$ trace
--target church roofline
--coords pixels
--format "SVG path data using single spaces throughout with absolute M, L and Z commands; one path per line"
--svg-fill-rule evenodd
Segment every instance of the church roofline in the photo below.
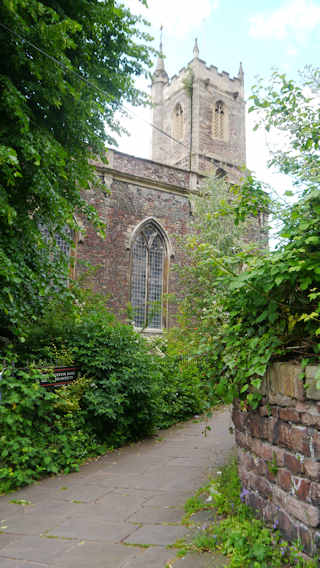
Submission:
M 182 172 L 190 173 L 199 175 L 202 177 L 206 177 L 194 170 L 187 169 L 157 161 L 150 158 L 145 158 L 126 153 L 114 148 L 108 148 L 108 152 L 114 152 L 122 156 L 131 158 L 137 160 L 147 162 L 165 167 L 166 168 L 173 169 Z
M 181 195 L 187 195 L 195 191 L 198 183 L 206 179 L 207 176 L 196 171 L 182 168 L 172 165 L 170 165 L 147 158 L 143 158 L 124 153 L 116 149 L 110 148 L 107 155 L 111 158 L 108 163 L 104 163 L 97 160 L 92 160 L 91 163 L 97 168 L 107 174 L 109 173 L 118 179 L 128 180 L 132 181 L 138 185 L 142 185 L 146 187 L 150 187 L 173 193 L 177 193 Z M 147 174 L 132 173 L 132 168 L 121 168 L 121 163 L 117 163 L 117 156 L 127 161 L 133 162 L 141 164 L 141 171 L 148 163 L 150 166 L 161 167 L 165 171 L 176 173 L 177 178 L 179 178 L 179 174 L 186 176 L 187 179 L 182 180 L 177 179 L 176 183 L 170 182 L 160 179 L 158 173 L 153 177 Z

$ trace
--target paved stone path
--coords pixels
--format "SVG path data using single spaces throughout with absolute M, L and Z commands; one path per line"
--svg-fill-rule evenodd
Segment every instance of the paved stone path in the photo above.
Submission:
M 179 523 L 184 514 L 183 506 L 187 498 L 207 480 L 209 474 L 213 473 L 223 465 L 232 451 L 233 437 L 228 430 L 231 425 L 230 414 L 226 408 L 214 412 L 208 423 L 213 429 L 204 436 L 205 422 L 190 421 L 160 433 L 158 437 L 128 446 L 98 459 L 81 467 L 79 472 L 63 476 L 52 477 L 9 495 L 0 497 L 0 568 L 161 568 L 165 566 L 177 568 L 195 568 L 220 567 L 226 564 L 225 559 L 215 555 L 188 555 L 184 558 L 177 559 L 175 550 L 166 547 L 185 535 L 188 530 Z M 29 504 L 12 503 L 23 500 Z

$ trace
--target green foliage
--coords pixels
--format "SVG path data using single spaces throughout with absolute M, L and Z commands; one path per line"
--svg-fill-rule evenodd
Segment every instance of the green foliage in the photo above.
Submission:
M 199 490 L 194 498 L 187 501 L 186 506 L 187 515 L 184 521 L 192 525 L 192 517 L 194 513 L 203 510 L 212 510 L 213 521 L 196 534 L 191 544 L 181 544 L 185 551 L 189 550 L 205 552 L 219 551 L 230 558 L 229 568 L 263 568 L 287 566 L 296 566 L 300 568 L 316 568 L 317 560 L 306 561 L 301 554 L 301 548 L 298 543 L 290 545 L 282 539 L 279 530 L 268 528 L 259 520 L 254 517 L 252 511 L 243 503 L 240 480 L 238 476 L 236 463 L 232 462 L 229 466 L 225 467 L 216 478 L 205 487 Z
M 253 94 L 250 98 L 253 103 L 248 112 L 255 112 L 257 116 L 257 128 L 262 127 L 268 132 L 276 132 L 280 134 L 281 146 L 273 151 L 270 165 L 274 165 L 283 173 L 290 175 L 296 188 L 310 193 L 319 191 L 319 180 L 320 162 L 319 149 L 320 131 L 319 108 L 320 74 L 320 68 L 306 67 L 301 75 L 300 83 L 295 82 L 279 72 L 274 72 L 266 88 L 261 80 L 253 90 Z
M 183 360 L 177 356 L 167 355 L 160 362 L 161 373 L 158 384 L 159 390 L 159 395 L 160 415 L 157 424 L 158 428 L 165 428 L 175 423 L 186 419 L 207 410 L 209 404 L 206 389 L 205 381 L 202 380 L 199 369 L 195 361 Z
M 110 133 L 121 131 L 114 113 L 121 112 L 124 100 L 136 104 L 146 101 L 146 97 L 134 87 L 136 77 L 146 73 L 151 63 L 148 35 L 140 30 L 140 18 L 131 14 L 128 8 L 116 0 L 69 0 L 50 2 L 35 0 L 3 0 L 0 5 L 0 43 L 2 55 L 0 69 L 0 106 L 1 118 L 0 141 L 0 336 L 7 338 L 17 335 L 24 339 L 26 322 L 35 321 L 50 298 L 73 295 L 66 287 L 67 263 L 63 255 L 57 255 L 56 237 L 65 235 L 65 228 L 76 229 L 75 213 L 85 215 L 102 234 L 103 227 L 94 208 L 86 203 L 85 194 L 91 184 L 98 185 L 90 159 L 98 156 L 105 161 L 105 142 L 113 143 Z M 42 238 L 41 225 L 49 231 L 49 239 Z
M 189 67 L 188 70 L 188 72 L 186 76 L 183 80 L 183 86 L 189 98 L 192 99 L 193 91 L 194 76 L 191 67 Z
M 72 350 L 76 361 L 91 380 L 90 390 L 87 390 L 82 400 L 82 404 L 86 418 L 92 426 L 101 440 L 106 439 L 116 445 L 149 435 L 154 431 L 158 412 L 157 397 L 160 374 L 159 366 L 153 356 L 149 354 L 147 344 L 131 327 L 118 323 L 111 326 L 102 322 L 98 326 L 95 321 L 87 321 L 84 325 L 78 328 L 76 334 L 72 339 Z
M 29 325 L 25 342 L 15 341 L 7 346 L 7 369 L 1 382 L 2 402 L 0 406 L 0 421 L 2 449 L 0 461 L 0 488 L 5 491 L 30 482 L 42 475 L 75 469 L 87 456 L 152 434 L 156 428 L 166 427 L 208 407 L 208 395 L 206 382 L 202 380 L 198 366 L 194 362 L 185 361 L 173 354 L 160 357 L 158 349 L 147 341 L 130 326 L 120 323 L 105 307 L 105 299 L 85 290 L 78 290 L 76 302 L 66 301 L 58 303 L 53 299 L 36 323 Z M 54 366 L 73 363 L 81 367 L 81 377 L 69 386 L 49 391 L 38 385 L 45 372 L 49 378 Z M 14 359 L 16 364 L 15 368 L 9 363 Z
M 0 430 L 0 440 L 1 444 L 0 455 L 0 492 L 8 491 L 29 483 L 45 474 L 54 474 L 61 471 L 66 473 L 77 469 L 79 463 L 92 453 L 97 453 L 99 449 L 94 439 L 85 429 L 84 417 L 79 411 L 75 402 L 70 402 L 71 395 L 63 398 L 60 393 L 50 392 L 40 386 L 39 381 L 41 376 L 39 371 L 33 368 L 19 370 L 9 364 L 1 377 Z
M 264 98 L 253 95 L 254 105 L 265 112 L 263 120 L 267 127 L 284 128 L 290 126 L 287 152 L 277 152 L 272 163 L 278 165 L 281 171 L 291 174 L 302 192 L 299 200 L 290 205 L 272 200 L 252 174 L 248 175 L 241 185 L 228 188 L 216 179 L 211 180 L 202 198 L 195 201 L 194 234 L 187 239 L 183 247 L 191 262 L 180 271 L 184 287 L 187 292 L 181 305 L 180 328 L 175 333 L 175 340 L 187 356 L 205 359 L 207 377 L 211 379 L 216 397 L 228 403 L 238 397 L 244 400 L 243 404 L 255 408 L 261 399 L 260 388 L 267 366 L 276 358 L 303 358 L 318 360 L 320 351 L 320 250 L 318 245 L 320 241 L 319 143 L 320 137 L 319 104 L 317 99 L 305 96 L 304 89 L 276 74 Z M 261 231 L 261 220 L 268 214 L 271 219 L 281 219 L 278 247 L 272 251 L 265 250 L 265 229 Z M 319 89 L 319 74 L 314 72 L 312 86 Z M 304 121 L 304 133 L 302 136 L 300 119 Z
M 87 291 L 80 291 L 76 304 L 68 303 L 62 308 L 54 302 L 47 308 L 44 315 L 31 330 L 25 343 L 15 345 L 21 361 L 42 361 L 42 366 L 54 365 L 57 355 L 64 358 L 64 362 L 71 360 L 80 365 L 83 373 L 91 382 L 90 388 L 83 396 L 81 405 L 87 421 L 94 429 L 101 439 L 106 439 L 114 445 L 149 434 L 157 427 L 166 427 L 178 421 L 183 420 L 205 410 L 211 402 L 209 394 L 210 386 L 203 376 L 202 366 L 194 360 L 183 359 L 176 353 L 170 351 L 165 341 L 161 340 L 160 351 L 155 342 L 151 344 L 138 334 L 129 326 L 119 323 L 111 313 L 105 308 L 104 299 Z M 165 353 L 164 358 L 158 355 Z
M 268 471 L 274 475 L 276 475 L 279 469 L 279 464 L 278 466 L 276 455 L 274 451 L 273 454 L 272 461 L 268 462 L 267 463 Z
M 80 405 L 84 419 L 100 440 L 107 441 L 111 445 L 116 445 L 148 435 L 154 431 L 158 409 L 158 384 L 160 380 L 159 358 L 151 355 L 146 341 L 129 326 L 121 323 L 105 308 L 105 298 L 80 290 L 76 304 L 67 304 L 64 311 L 53 302 L 43 317 L 31 330 L 25 344 L 16 347 L 20 354 L 20 360 L 47 360 L 49 364 L 53 365 L 56 352 L 66 354 L 79 366 L 89 382 L 82 395 Z

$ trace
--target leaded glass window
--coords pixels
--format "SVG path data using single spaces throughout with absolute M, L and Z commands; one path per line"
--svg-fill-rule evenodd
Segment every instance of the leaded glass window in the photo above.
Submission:
M 47 226 L 40 224 L 39 227 L 42 235 L 45 241 L 55 249 L 54 254 L 57 258 L 62 252 L 63 258 L 67 259 L 69 258 L 71 249 L 70 238 L 72 234 L 70 228 L 66 226 L 63 230 L 63 235 L 60 233 L 54 233 L 53 238 L 50 233 Z
M 55 232 L 51 233 L 46 225 L 39 224 L 39 228 L 43 239 L 49 247 L 50 251 L 50 256 L 52 260 L 60 263 L 60 268 L 63 268 L 61 263 L 65 263 L 65 276 L 61 275 L 62 281 L 67 285 L 69 281 L 69 276 L 71 275 L 70 268 L 71 246 L 71 239 L 73 236 L 71 229 L 67 226 L 65 226 L 62 232 Z
M 150 221 L 143 226 L 136 237 L 133 244 L 132 251 L 131 288 L 131 303 L 133 308 L 134 318 L 134 322 L 137 327 L 162 328 L 162 303 L 164 271 L 164 265 L 166 257 L 166 248 L 163 236 L 155 223 Z
M 71 249 L 70 239 L 71 235 L 71 231 L 69 227 L 65 227 L 64 230 L 64 234 L 65 238 L 60 234 L 55 234 L 56 245 L 60 250 L 65 258 L 68 259 L 70 255 Z
M 225 109 L 224 104 L 222 101 L 218 101 L 215 105 L 213 116 L 213 136 L 217 138 L 222 139 L 224 138 L 225 130 Z

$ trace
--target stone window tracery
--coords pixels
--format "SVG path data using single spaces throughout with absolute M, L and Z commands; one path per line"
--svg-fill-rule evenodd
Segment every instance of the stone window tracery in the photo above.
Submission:
M 225 116 L 226 112 L 224 103 L 221 101 L 217 101 L 214 108 L 213 117 L 212 133 L 215 138 L 224 139 L 225 137 L 225 129 L 226 125 Z
M 177 103 L 174 108 L 173 117 L 173 137 L 179 140 L 183 139 L 184 127 L 184 115 L 182 105 L 179 103 Z
M 133 317 L 135 326 L 159 329 L 162 329 L 162 303 L 164 288 L 164 270 L 167 257 L 167 252 L 165 240 L 159 228 L 154 221 L 150 220 L 142 226 L 135 238 L 132 246 L 131 255 L 131 303 L 133 310 Z

